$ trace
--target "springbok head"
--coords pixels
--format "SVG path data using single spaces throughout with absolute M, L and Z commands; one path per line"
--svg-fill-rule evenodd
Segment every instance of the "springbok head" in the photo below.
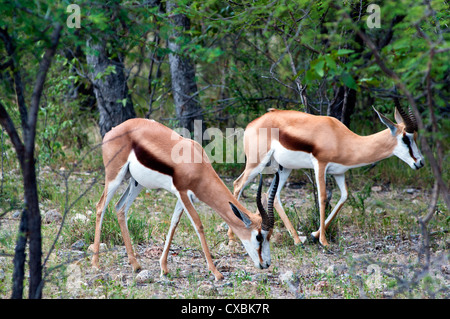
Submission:
M 251 237 L 247 240 L 241 238 L 242 243 L 255 264 L 255 267 L 263 269 L 267 268 L 271 265 L 270 246 L 269 242 L 274 226 L 274 213 L 273 208 L 274 198 L 278 187 L 279 179 L 279 175 L 277 171 L 273 182 L 269 191 L 269 197 L 268 201 L 265 194 L 262 195 L 262 183 L 263 179 L 261 173 L 257 194 L 257 199 L 256 199 L 258 210 L 262 220 L 260 227 L 251 229 Z M 243 221 L 249 228 L 253 224 L 247 215 L 232 207 L 235 215 Z M 267 209 L 263 207 L 267 205 Z M 262 196 L 265 198 L 262 200 Z
M 398 98 L 394 98 L 394 102 L 396 107 L 394 116 L 397 123 L 394 123 L 374 108 L 382 123 L 386 125 L 391 130 L 392 136 L 396 138 L 397 144 L 393 150 L 393 154 L 402 160 L 415 170 L 419 169 L 424 166 L 424 158 L 419 149 L 416 142 L 418 133 L 417 121 L 410 107 L 407 112 L 400 104 Z

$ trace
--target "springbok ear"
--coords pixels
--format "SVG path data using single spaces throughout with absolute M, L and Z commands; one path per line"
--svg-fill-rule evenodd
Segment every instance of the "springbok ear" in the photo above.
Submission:
M 397 128 L 395 124 L 385 116 L 376 110 L 374 106 L 373 108 L 375 112 L 376 112 L 380 119 L 382 123 L 386 125 L 390 130 L 392 135 L 395 136 L 397 131 Z
M 252 222 L 251 221 L 247 215 L 239 210 L 233 203 L 229 202 L 230 205 L 235 215 L 242 221 L 243 221 L 244 225 L 248 228 L 249 228 Z
M 394 116 L 397 123 L 398 124 L 400 124 L 404 122 L 404 121 L 399 112 L 397 108 L 395 108 L 395 111 Z

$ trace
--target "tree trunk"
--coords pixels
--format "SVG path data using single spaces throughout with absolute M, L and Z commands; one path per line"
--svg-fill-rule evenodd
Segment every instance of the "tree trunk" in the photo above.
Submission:
M 22 213 L 17 241 L 15 249 L 13 264 L 14 265 L 13 276 L 13 283 L 11 299 L 23 299 L 23 282 L 25 271 L 26 249 L 26 245 L 28 237 L 27 235 L 28 231 L 27 218 L 27 212 L 25 208 Z
M 108 57 L 105 50 L 106 42 L 98 43 L 93 43 L 92 40 L 87 40 L 87 46 L 90 50 L 95 52 L 95 54 L 87 54 L 86 59 L 91 69 L 89 75 L 90 79 L 94 86 L 94 91 L 100 116 L 99 120 L 100 132 L 102 137 L 112 128 L 127 120 L 136 116 L 128 89 L 124 72 L 124 63 L 119 59 L 113 60 Z
M 30 254 L 29 263 L 29 299 L 41 299 L 43 284 L 42 277 L 42 253 L 41 220 L 37 187 L 35 165 L 35 141 L 37 120 L 40 102 L 47 74 L 58 45 L 62 28 L 62 24 L 56 23 L 50 39 L 50 44 L 39 64 L 36 80 L 34 85 L 29 109 L 26 104 L 23 85 L 20 74 L 20 65 L 18 60 L 13 59 L 15 48 L 14 41 L 8 33 L 7 29 L 0 29 L 0 37 L 5 44 L 8 55 L 12 58 L 11 71 L 13 73 L 14 83 L 23 132 L 23 141 L 22 141 L 12 120 L 5 108 L 0 101 L 0 124 L 6 129 L 15 149 L 22 171 L 24 191 L 24 208 L 19 229 L 19 235 L 17 239 L 16 252 L 14 260 L 13 289 L 12 298 L 23 298 L 23 292 L 25 252 L 27 239 L 29 239 L 29 250 Z
M 338 119 L 348 127 L 350 124 L 350 117 L 353 113 L 355 108 L 356 102 L 356 91 L 345 86 L 339 86 L 335 92 L 335 96 L 330 105 L 327 112 L 329 116 L 332 116 Z
M 29 299 L 41 299 L 42 295 L 42 248 L 41 225 L 41 217 L 39 207 L 39 202 L 37 190 L 37 184 L 34 157 L 34 149 L 33 152 L 25 157 L 25 164 L 23 168 L 24 194 L 28 226 L 29 246 L 29 270 L 30 274 L 29 287 Z
M 176 109 L 176 114 L 180 127 L 187 128 L 190 132 L 194 132 L 194 120 L 203 120 L 202 110 L 195 98 L 197 91 L 197 86 L 195 80 L 195 68 L 189 57 L 183 55 L 180 43 L 180 37 L 187 37 L 183 32 L 190 29 L 190 21 L 184 14 L 171 14 L 176 8 L 174 1 L 167 1 L 166 6 L 166 10 L 169 15 L 173 27 L 171 35 L 168 42 L 169 51 L 170 49 L 169 59 L 173 97 Z M 205 130 L 203 124 L 202 132 Z

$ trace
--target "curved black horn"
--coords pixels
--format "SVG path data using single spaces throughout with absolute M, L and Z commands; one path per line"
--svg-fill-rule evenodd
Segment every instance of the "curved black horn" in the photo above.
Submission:
M 411 126 L 412 132 L 417 131 L 418 131 L 418 127 L 416 118 L 415 117 L 411 108 L 409 106 L 409 116 L 411 120 L 412 124 L 412 128 Z
M 265 225 L 268 221 L 268 216 L 266 211 L 261 201 L 261 194 L 262 188 L 263 176 L 264 175 L 260 174 L 260 179 L 258 188 L 257 193 L 256 199 L 257 207 L 259 211 L 262 218 L 262 225 Z
M 406 132 L 411 133 L 418 130 L 417 126 L 417 122 L 412 112 L 411 108 L 409 108 L 409 113 L 406 112 L 401 105 L 399 100 L 397 96 L 393 98 L 395 106 L 396 107 L 404 122 Z
M 268 219 L 267 228 L 264 228 L 264 224 L 262 229 L 267 230 L 272 229 L 274 226 L 274 216 L 273 205 L 275 196 L 277 192 L 279 181 L 279 174 L 277 171 L 275 174 L 275 180 L 270 191 L 270 193 L 268 201 Z

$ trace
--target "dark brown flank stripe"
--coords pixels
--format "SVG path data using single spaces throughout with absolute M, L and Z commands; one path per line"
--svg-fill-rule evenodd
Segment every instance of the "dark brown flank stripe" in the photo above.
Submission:
M 282 145 L 290 150 L 301 151 L 314 154 L 314 145 L 303 140 L 297 138 L 281 130 L 279 136 L 279 140 Z
M 173 167 L 170 166 L 160 160 L 151 153 L 146 150 L 146 149 L 142 147 L 137 144 L 133 144 L 133 146 L 132 147 L 139 162 L 146 167 L 152 170 L 154 170 L 166 175 L 173 176 L 174 171 Z

